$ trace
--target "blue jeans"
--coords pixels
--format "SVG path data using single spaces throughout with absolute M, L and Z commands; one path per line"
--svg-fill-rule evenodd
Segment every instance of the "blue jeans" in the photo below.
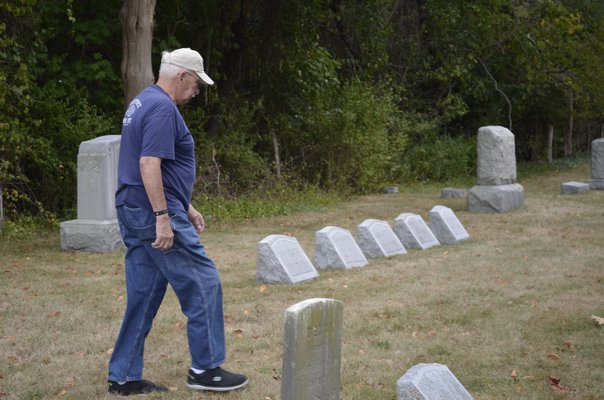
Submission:
M 154 213 L 146 210 L 124 205 L 117 207 L 117 214 L 122 237 L 126 246 L 125 265 L 127 304 L 123 322 L 109 364 L 109 381 L 130 381 L 142 379 L 144 346 L 146 337 L 151 329 L 153 320 L 162 302 L 169 282 L 178 298 L 182 311 L 188 319 L 187 326 L 188 339 L 193 369 L 210 369 L 221 365 L 225 358 L 225 344 L 222 290 L 219 274 L 214 263 L 206 254 L 198 234 L 184 213 L 171 214 L 171 224 L 174 234 L 174 243 L 172 248 L 165 253 L 151 246 L 156 234 Z

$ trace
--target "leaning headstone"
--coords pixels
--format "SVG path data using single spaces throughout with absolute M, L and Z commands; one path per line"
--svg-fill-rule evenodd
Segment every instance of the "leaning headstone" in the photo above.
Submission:
M 429 213 L 429 225 L 432 231 L 440 243 L 447 244 L 455 244 L 461 241 L 469 239 L 470 237 L 468 233 L 452 210 L 447 207 L 438 205 L 433 207 Z
M 604 190 L 604 138 L 600 138 L 592 141 L 591 148 L 592 155 L 591 159 L 591 163 L 592 173 L 591 180 L 588 180 L 591 189 L 598 190 Z
M 466 189 L 458 188 L 443 188 L 441 191 L 441 198 L 463 198 L 467 197 L 467 191 Z
M 117 187 L 117 170 L 120 142 L 120 135 L 107 135 L 80 143 L 77 161 L 77 219 L 60 223 L 61 249 L 66 250 L 77 250 L 95 252 L 111 252 L 123 247 L 115 207 L 115 194 Z
M 389 257 L 397 255 L 406 254 L 407 252 L 405 248 L 390 226 L 387 222 L 373 219 L 367 219 L 357 227 L 357 242 L 366 257 L 370 259 Z
M 419 248 L 424 250 L 441 244 L 420 215 L 409 213 L 401 213 L 394 221 L 393 230 L 405 248 Z
M 590 190 L 590 185 L 586 183 L 572 181 L 570 182 L 566 182 L 561 184 L 561 194 L 576 194 L 586 192 Z
M 414 365 L 397 381 L 397 400 L 474 400 L 471 395 L 449 369 L 446 365 L 435 363 L 431 364 L 425 363 Z
M 479 128 L 477 139 L 477 184 L 469 190 L 467 200 L 469 212 L 507 212 L 524 206 L 524 188 L 516 182 L 516 171 L 515 142 L 514 135 L 507 128 L 499 126 L 487 126 Z
M 281 400 L 338 400 L 340 389 L 342 324 L 343 320 L 343 304 L 338 300 L 317 298 L 303 301 L 288 308 L 285 314 L 283 363 L 282 370 Z
M 315 260 L 317 268 L 349 268 L 366 266 L 368 262 L 362 251 L 349 231 L 344 229 L 332 226 L 328 226 L 315 233 L 316 244 L 315 255 Z
M 258 282 L 269 283 L 298 283 L 318 277 L 318 273 L 296 238 L 291 237 L 284 235 L 269 235 L 258 243 L 257 256 L 257 268 L 256 277 Z

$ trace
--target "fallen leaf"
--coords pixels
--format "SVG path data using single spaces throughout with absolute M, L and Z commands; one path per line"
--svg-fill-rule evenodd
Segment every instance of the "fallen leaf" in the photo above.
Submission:
M 267 285 L 261 285 L 258 289 L 259 292 L 262 293 L 266 291 L 267 289 Z
M 107 355 L 112 355 L 114 348 L 112 347 L 113 348 L 109 348 L 106 352 Z
M 47 365 L 51 363 L 51 361 L 50 357 L 47 356 L 43 358 L 42 362 Z
M 245 316 L 250 316 L 251 314 L 250 310 L 246 310 L 248 309 L 244 310 L 244 312 L 243 312 Z
M 241 329 L 237 329 L 233 331 L 233 333 L 236 337 L 241 338 L 243 337 L 243 332 L 245 332 Z
M 517 372 L 517 370 L 512 370 L 511 375 L 512 378 L 516 379 L 518 375 Z
M 547 356 L 548 359 L 556 361 L 560 360 L 560 356 L 554 353 L 549 353 Z
M 498 253 L 502 253 L 504 252 L 500 249 L 496 247 L 495 249 Z
M 573 341 L 565 341 L 564 344 L 568 349 L 570 349 L 574 347 L 574 346 L 572 342 Z
M 599 317 L 592 314 L 591 319 L 595 322 L 600 326 L 604 325 L 604 318 Z
M 548 379 L 549 379 L 550 387 L 553 390 L 559 392 L 565 392 L 569 389 L 560 385 L 560 378 L 553 376 L 549 376 Z
M 58 395 L 58 397 L 62 398 L 63 397 L 69 392 L 66 390 L 62 390 Z

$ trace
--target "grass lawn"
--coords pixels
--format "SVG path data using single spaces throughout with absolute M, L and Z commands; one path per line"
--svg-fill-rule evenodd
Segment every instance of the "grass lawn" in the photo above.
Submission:
M 519 180 L 525 189 L 525 208 L 504 214 L 467 213 L 464 199 L 439 199 L 441 186 L 400 187 L 400 194 L 362 196 L 345 203 L 314 211 L 237 223 L 213 224 L 201 238 L 219 267 L 224 287 L 228 357 L 226 368 L 249 375 L 251 382 L 246 389 L 228 394 L 208 394 L 187 390 L 185 383 L 189 360 L 184 319 L 173 291 L 169 291 L 147 340 L 145 378 L 170 386 L 171 392 L 146 398 L 184 399 L 277 400 L 280 392 L 284 312 L 290 306 L 307 298 L 328 297 L 344 302 L 341 399 L 379 400 L 396 398 L 396 381 L 413 365 L 424 362 L 445 363 L 476 399 L 604 399 L 604 328 L 592 320 L 592 316 L 604 317 L 604 190 L 574 195 L 560 195 L 560 182 L 590 178 L 589 163 L 572 169 Z M 125 303 L 122 253 L 96 254 L 60 251 L 58 230 L 27 241 L 0 240 L 0 399 L 93 399 L 105 397 L 107 362 L 119 328 Z M 314 256 L 314 233 L 329 224 L 354 231 L 367 217 L 391 221 L 402 212 L 414 212 L 426 218 L 430 209 L 439 203 L 453 209 L 472 239 L 454 246 L 441 246 L 426 250 L 410 250 L 408 254 L 389 259 L 371 260 L 368 266 L 346 271 L 320 271 L 319 279 L 297 285 L 260 285 L 255 280 L 257 243 L 269 234 L 289 234 L 296 237 L 312 260 Z

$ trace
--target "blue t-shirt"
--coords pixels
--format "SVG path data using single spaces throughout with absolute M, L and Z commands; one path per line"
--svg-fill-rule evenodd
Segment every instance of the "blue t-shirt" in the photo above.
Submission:
M 169 95 L 159 85 L 152 85 L 141 92 L 130 104 L 124 116 L 122 130 L 118 170 L 118 189 L 116 195 L 116 206 L 127 204 L 153 211 L 143 184 L 139 163 L 141 156 L 154 156 L 162 159 L 161 167 L 165 198 L 170 212 L 187 211 L 190 203 L 196 170 L 194 150 L 194 141 L 177 107 Z

